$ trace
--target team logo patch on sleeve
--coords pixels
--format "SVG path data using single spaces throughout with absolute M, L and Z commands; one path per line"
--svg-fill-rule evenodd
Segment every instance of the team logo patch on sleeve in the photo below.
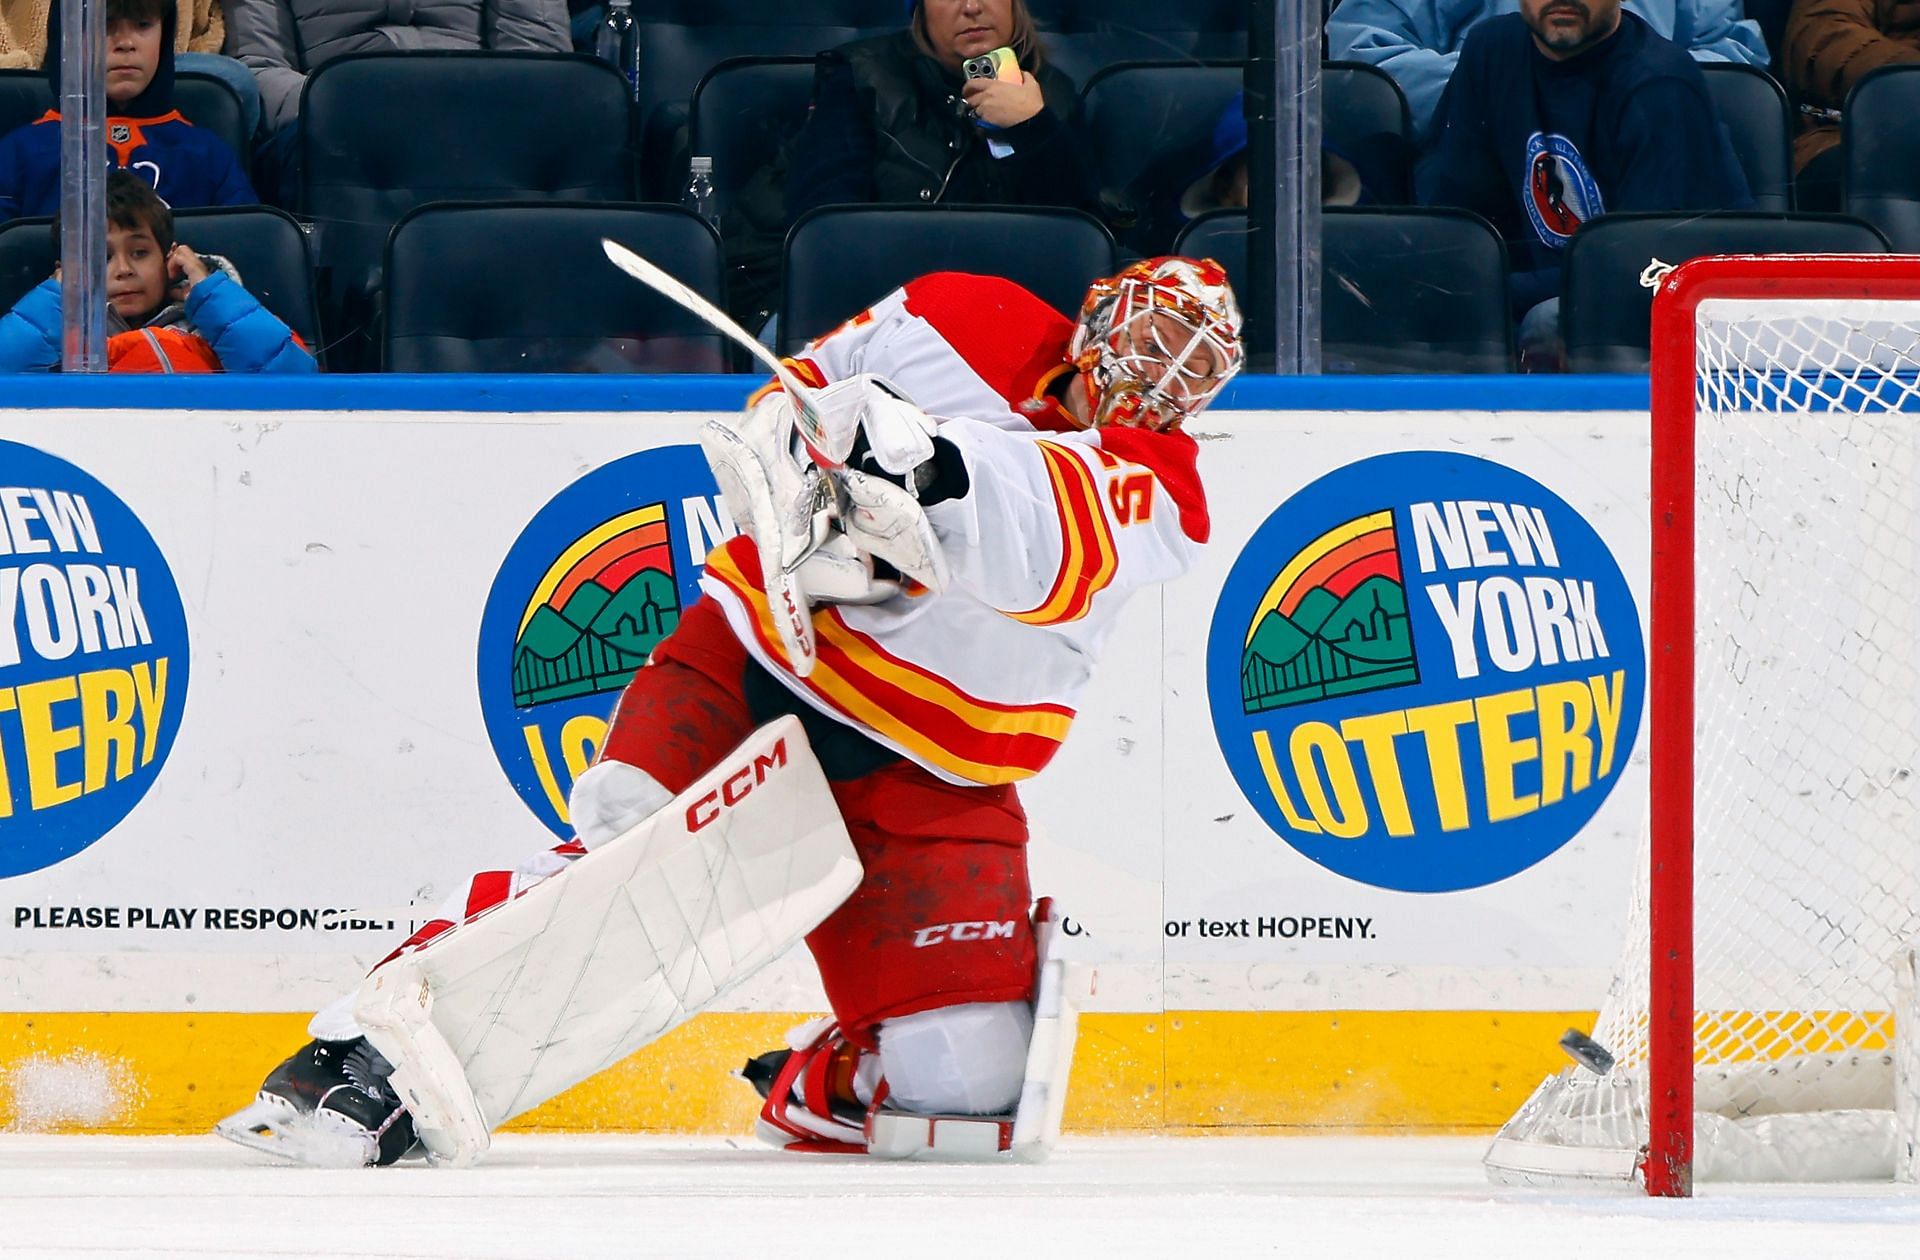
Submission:
M 1314 863 L 1367 885 L 1410 892 L 1451 892 L 1497 882 L 1539 863 L 1573 839 L 1610 793 L 1632 752 L 1643 702 L 1645 660 L 1638 610 L 1617 561 L 1591 525 L 1553 492 L 1512 468 L 1448 452 L 1402 452 L 1367 459 L 1328 474 L 1286 502 L 1254 533 L 1234 564 L 1214 614 L 1207 656 L 1208 699 L 1222 755 L 1250 804 L 1280 839 Z
M 1526 154 L 1527 184 L 1523 197 L 1527 213 L 1539 239 L 1550 248 L 1564 248 L 1582 224 L 1605 213 L 1600 191 L 1576 145 L 1560 134 L 1535 132 L 1529 137 Z

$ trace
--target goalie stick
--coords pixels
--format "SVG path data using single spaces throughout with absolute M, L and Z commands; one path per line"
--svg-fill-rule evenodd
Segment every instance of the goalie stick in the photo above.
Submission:
M 710 421 L 703 431 L 702 447 L 714 441 L 737 454 L 728 467 L 737 481 L 736 488 L 752 519 L 735 522 L 749 531 L 758 550 L 762 579 L 781 645 L 796 675 L 807 677 L 818 659 L 809 601 L 795 574 L 819 541 L 818 530 L 813 543 L 790 555 L 782 544 L 783 535 L 764 468 L 752 456 L 738 457 L 745 446 L 737 430 Z M 852 441 L 835 453 L 812 392 L 786 365 L 711 302 L 633 250 L 609 238 L 601 238 L 602 249 L 614 266 L 697 316 L 740 345 L 771 369 L 789 399 L 795 428 L 815 465 L 828 470 L 843 468 Z
M 748 351 L 774 374 L 792 401 L 796 427 L 813 461 L 824 469 L 841 470 L 850 451 L 851 432 L 836 436 L 828 428 L 814 402 L 814 391 L 802 382 L 782 360 L 707 299 L 631 249 L 611 239 L 603 237 L 601 244 L 609 260 L 623 272 L 683 307 Z

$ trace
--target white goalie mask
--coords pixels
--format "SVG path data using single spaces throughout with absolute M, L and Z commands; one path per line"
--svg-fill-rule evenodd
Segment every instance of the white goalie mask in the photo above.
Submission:
M 1093 424 L 1170 429 L 1204 409 L 1243 365 L 1241 315 L 1223 267 L 1212 260 L 1162 257 L 1134 263 L 1113 277 L 1096 282 L 1088 291 L 1067 356 L 1085 377 Z

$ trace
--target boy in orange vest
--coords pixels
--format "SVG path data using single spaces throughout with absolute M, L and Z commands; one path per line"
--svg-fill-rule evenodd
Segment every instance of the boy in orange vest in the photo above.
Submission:
M 120 169 L 109 174 L 106 192 L 108 370 L 131 372 L 314 372 L 315 361 L 290 328 L 243 288 L 235 271 L 221 259 L 207 260 L 174 239 L 172 212 L 139 175 Z M 0 321 L 0 371 L 50 370 L 59 366 L 62 322 L 60 276 L 56 273 L 25 296 Z M 52 229 L 57 250 L 60 229 L 57 218 Z

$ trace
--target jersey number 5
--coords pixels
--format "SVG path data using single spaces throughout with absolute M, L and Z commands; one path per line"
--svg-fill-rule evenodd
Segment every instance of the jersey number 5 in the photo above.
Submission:
M 1109 483 L 1109 499 L 1118 524 L 1124 526 L 1151 520 L 1153 497 L 1153 475 L 1146 470 L 1113 477 Z

